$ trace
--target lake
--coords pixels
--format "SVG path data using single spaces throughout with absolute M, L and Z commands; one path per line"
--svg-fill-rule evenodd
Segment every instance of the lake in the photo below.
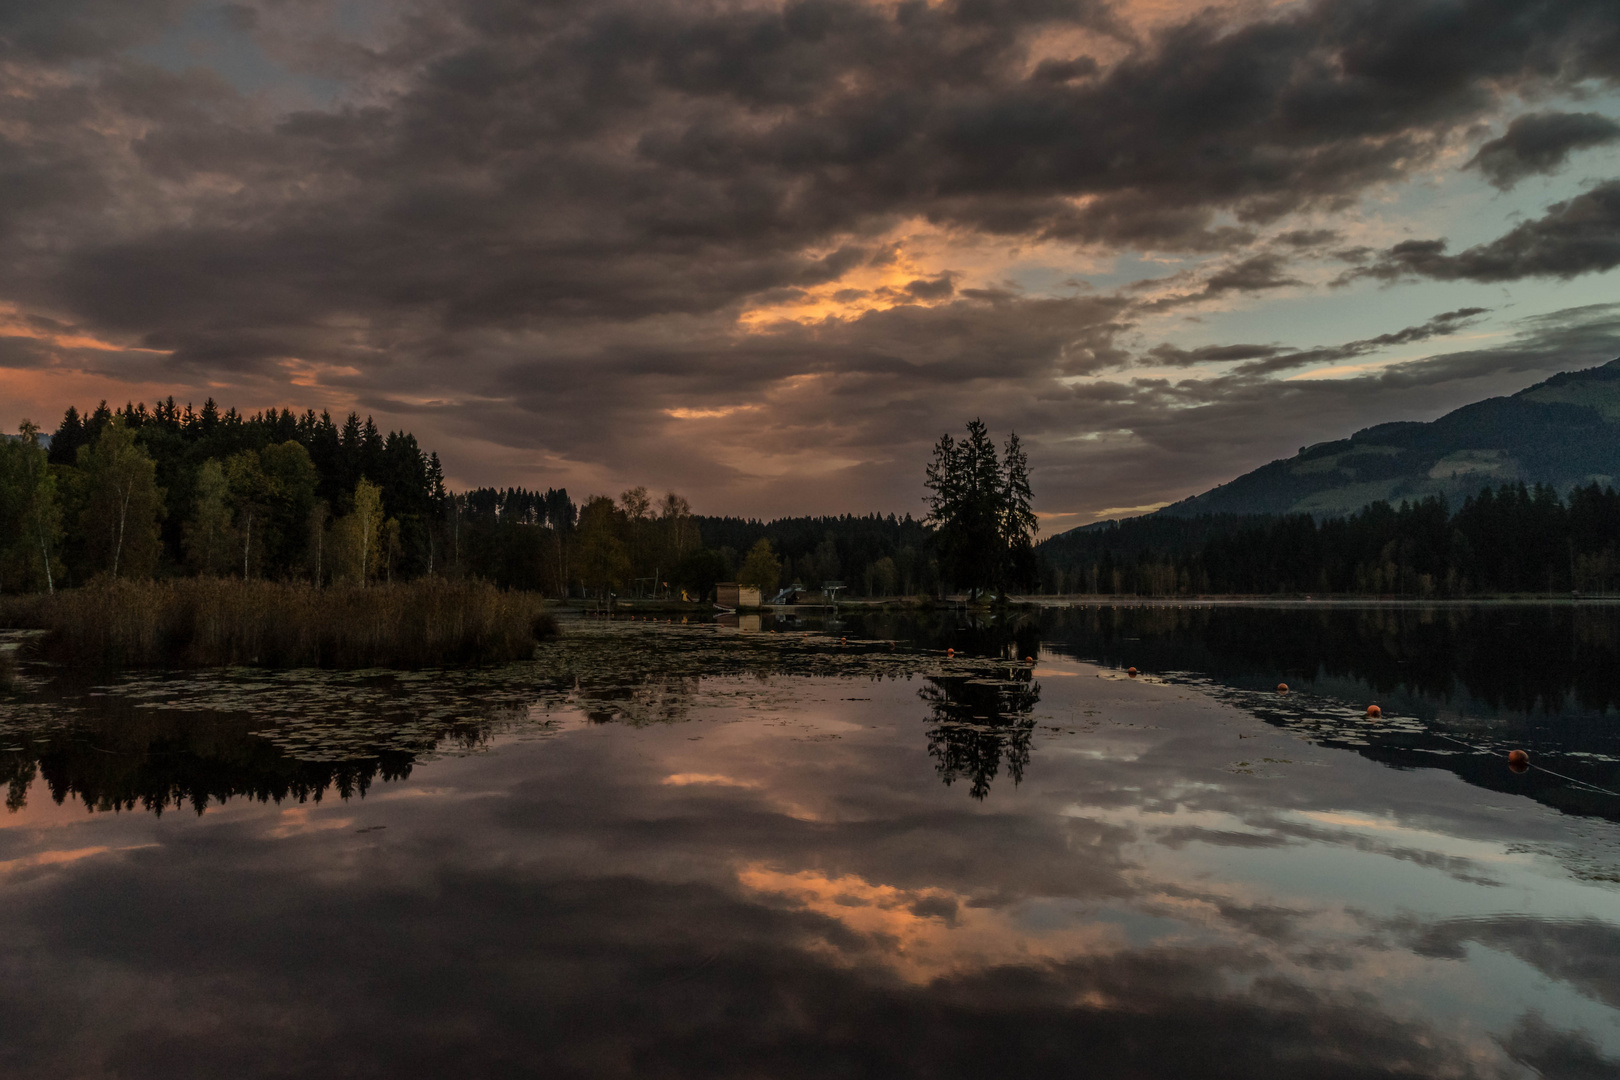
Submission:
M 0 825 L 0 1073 L 20 1077 L 824 1077 L 829 1076 L 1612 1077 L 1620 1068 L 1620 606 L 1403 607 L 1315 605 L 1044 608 L 977 620 L 949 612 L 718 624 L 570 618 L 533 661 L 493 670 L 409 673 L 229 670 L 92 676 L 24 663 L 17 690 L 0 698 L 0 777 L 10 785 Z M 1509 769 L 1510 748 L 1527 749 L 1531 768 Z

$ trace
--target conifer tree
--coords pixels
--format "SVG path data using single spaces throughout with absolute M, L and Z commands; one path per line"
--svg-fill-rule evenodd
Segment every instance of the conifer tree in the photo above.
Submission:
M 975 596 L 981 589 L 1000 588 L 1033 576 L 1035 563 L 1031 538 L 1037 522 L 1031 510 L 1028 460 L 1015 434 L 1007 441 L 1005 462 L 999 459 L 986 426 L 977 418 L 968 423 L 967 437 L 959 441 L 942 434 L 926 471 L 928 523 L 935 527 L 942 572 L 947 580 Z
M 1032 495 L 1027 456 L 1016 433 L 1011 433 L 1004 447 L 1001 507 L 1001 543 L 1005 561 L 1002 579 L 999 583 L 1002 587 L 1028 587 L 1035 584 L 1039 572 L 1032 539 L 1039 529 L 1039 523 L 1031 507 Z

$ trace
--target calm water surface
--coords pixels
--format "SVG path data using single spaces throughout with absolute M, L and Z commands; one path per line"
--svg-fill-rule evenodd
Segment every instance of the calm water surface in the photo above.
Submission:
M 98 680 L 29 664 L 20 691 L 0 698 L 0 776 L 10 787 L 0 826 L 0 1074 L 19 1077 L 588 1076 L 1614 1077 L 1620 1074 L 1620 795 L 1620 609 L 1569 606 L 1436 609 L 1051 609 L 978 623 L 942 616 L 733 627 L 578 620 L 533 663 L 477 673 L 138 673 Z M 1508 746 L 1529 748 L 1536 768 L 1513 774 L 1502 759 Z

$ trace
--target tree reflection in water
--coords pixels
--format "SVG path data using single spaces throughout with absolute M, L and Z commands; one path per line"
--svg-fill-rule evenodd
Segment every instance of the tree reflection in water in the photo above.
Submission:
M 574 699 L 592 723 L 625 723 L 634 726 L 661 723 L 678 723 L 688 719 L 700 685 L 700 676 L 658 675 L 633 683 L 614 683 L 590 688 L 575 686 Z
M 1031 711 L 1039 699 L 1040 687 L 1027 670 L 1010 669 L 1004 679 L 979 676 L 933 676 L 918 694 L 929 706 L 928 752 L 946 786 L 960 779 L 967 779 L 971 798 L 984 800 L 1003 763 L 1015 786 L 1020 783 L 1030 756 L 1030 740 L 1036 723 Z

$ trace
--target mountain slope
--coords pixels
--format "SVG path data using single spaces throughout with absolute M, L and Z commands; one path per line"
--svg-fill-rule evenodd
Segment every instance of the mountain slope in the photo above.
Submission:
M 1350 513 L 1369 503 L 1444 495 L 1454 506 L 1484 486 L 1513 482 L 1552 484 L 1560 491 L 1593 482 L 1612 486 L 1620 476 L 1620 363 L 1618 359 L 1600 367 L 1558 375 L 1511 396 L 1487 399 L 1458 409 L 1434 421 L 1391 423 L 1367 428 L 1346 439 L 1308 446 L 1292 458 L 1278 460 L 1204 493 L 1163 508 L 1156 515 L 1311 513 L 1323 517 Z

